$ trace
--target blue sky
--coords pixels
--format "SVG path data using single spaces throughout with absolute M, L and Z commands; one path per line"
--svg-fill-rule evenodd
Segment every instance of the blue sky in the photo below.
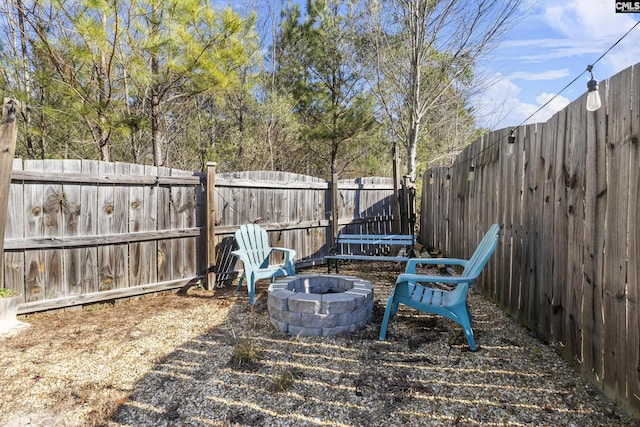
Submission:
M 615 14 L 615 0 L 524 0 L 526 10 L 522 19 L 508 34 L 482 65 L 490 76 L 489 85 L 473 104 L 483 113 L 479 123 L 493 130 L 517 126 L 582 73 L 640 20 L 640 14 Z M 593 67 L 593 75 L 598 80 L 605 80 L 631 65 L 640 62 L 640 24 Z M 586 73 L 560 94 L 546 107 L 526 123 L 545 122 L 554 114 L 585 93 L 590 74 Z

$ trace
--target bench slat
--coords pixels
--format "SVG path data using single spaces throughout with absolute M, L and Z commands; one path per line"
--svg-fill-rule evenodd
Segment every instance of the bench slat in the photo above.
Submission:
M 410 257 L 396 256 L 380 256 L 358 255 L 332 255 L 323 257 L 326 259 L 343 260 L 351 260 L 374 261 L 393 261 L 402 262 L 407 261 Z
M 338 260 L 376 261 L 405 262 L 409 260 L 410 256 L 397 256 L 362 254 L 352 254 L 351 246 L 360 246 L 359 250 L 355 250 L 355 252 L 379 252 L 380 249 L 387 248 L 393 245 L 400 246 L 410 246 L 412 250 L 416 243 L 416 239 L 415 235 L 403 235 L 399 234 L 387 235 L 355 234 L 343 234 L 337 235 L 335 249 L 338 254 L 325 256 L 330 272 L 330 264 L 329 260 L 334 260 L 336 265 L 336 273 L 338 270 Z M 375 247 L 379 247 L 372 251 L 369 247 Z

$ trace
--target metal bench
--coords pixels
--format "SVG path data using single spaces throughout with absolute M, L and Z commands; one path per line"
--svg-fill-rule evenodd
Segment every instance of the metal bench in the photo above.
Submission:
M 416 255 L 414 249 L 416 240 L 414 235 L 381 235 L 359 234 L 338 234 L 335 247 L 333 249 L 332 254 L 324 257 L 327 262 L 328 273 L 330 272 L 332 262 L 334 263 L 336 272 L 338 274 L 338 263 L 340 260 L 373 261 L 405 262 Z M 391 246 L 401 246 L 406 249 L 404 255 L 390 255 L 391 251 Z

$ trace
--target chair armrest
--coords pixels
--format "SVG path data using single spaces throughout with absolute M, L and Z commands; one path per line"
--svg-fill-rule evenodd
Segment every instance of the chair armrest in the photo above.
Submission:
M 451 284 L 470 283 L 474 281 L 475 277 L 448 276 L 432 276 L 416 274 L 408 274 L 404 273 L 399 275 L 396 281 L 396 284 L 402 282 L 409 282 L 432 283 L 444 283 Z
M 242 261 L 244 262 L 245 259 L 247 259 L 247 253 L 245 250 L 241 249 L 236 249 L 238 250 L 230 251 L 231 255 L 233 255 L 237 257 Z
M 405 273 L 412 274 L 416 274 L 416 266 L 424 264 L 429 265 L 460 265 L 464 267 L 468 262 L 468 260 L 452 258 L 412 258 L 407 261 Z
M 237 249 L 230 252 L 231 254 L 240 257 L 245 256 L 247 252 L 245 250 L 241 249 Z

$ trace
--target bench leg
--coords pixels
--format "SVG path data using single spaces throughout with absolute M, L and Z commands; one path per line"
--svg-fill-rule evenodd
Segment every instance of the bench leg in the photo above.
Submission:
M 332 261 L 334 262 L 336 274 L 338 274 L 338 260 L 336 259 L 331 259 L 327 260 L 327 271 L 329 275 L 331 272 L 331 265 Z

